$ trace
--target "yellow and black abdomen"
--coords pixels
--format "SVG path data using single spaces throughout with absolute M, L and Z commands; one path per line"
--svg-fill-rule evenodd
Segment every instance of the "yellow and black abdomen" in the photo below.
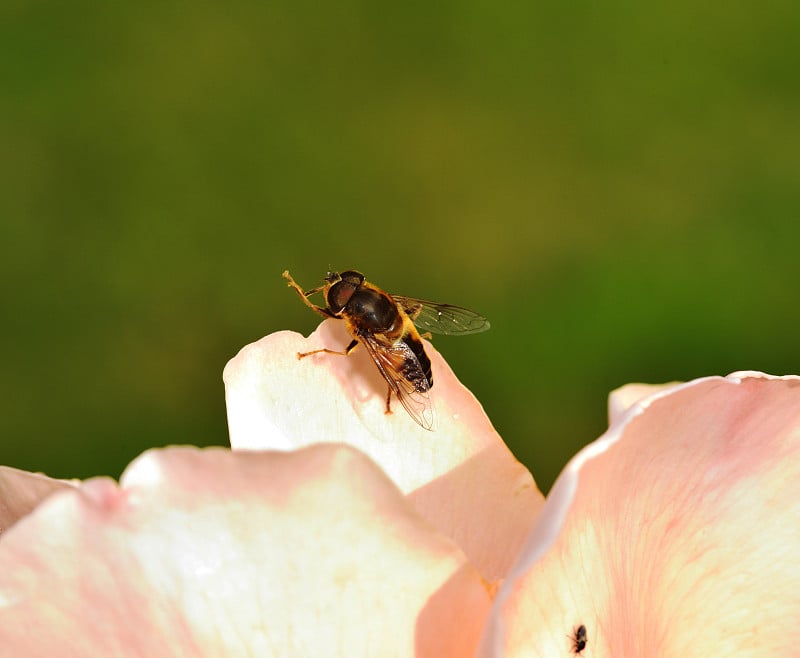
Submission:
M 426 353 L 421 339 L 415 330 L 414 333 L 406 333 L 401 340 L 409 347 L 416 357 L 427 381 L 424 382 L 420 381 L 414 381 L 416 391 L 425 391 L 430 389 L 433 385 L 432 369 L 430 360 Z

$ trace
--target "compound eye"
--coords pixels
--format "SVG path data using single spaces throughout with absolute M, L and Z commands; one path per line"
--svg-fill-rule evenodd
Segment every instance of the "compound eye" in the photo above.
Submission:
M 327 301 L 329 309 L 335 314 L 339 314 L 350 300 L 357 287 L 346 281 L 341 281 L 331 286 L 327 294 Z
M 349 283 L 354 286 L 354 288 L 359 286 L 363 283 L 365 279 L 364 275 L 357 271 L 346 271 L 339 274 L 341 280 Z

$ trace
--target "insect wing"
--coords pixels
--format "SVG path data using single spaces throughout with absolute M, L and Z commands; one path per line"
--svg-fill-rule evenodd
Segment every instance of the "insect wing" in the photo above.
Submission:
M 434 302 L 407 297 L 392 295 L 394 300 L 412 320 L 418 328 L 432 332 L 447 335 L 462 335 L 482 332 L 490 329 L 490 322 L 474 311 L 458 306 Z
M 424 429 L 432 430 L 434 426 L 434 415 L 429 393 L 428 380 L 416 356 L 409 346 L 400 340 L 388 346 L 379 342 L 370 336 L 361 336 L 359 339 L 365 347 L 384 378 L 411 417 Z

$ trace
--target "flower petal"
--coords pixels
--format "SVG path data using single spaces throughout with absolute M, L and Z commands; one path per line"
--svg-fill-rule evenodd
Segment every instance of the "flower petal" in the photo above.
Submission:
M 30 513 L 33 509 L 54 492 L 74 487 L 71 483 L 54 479 L 39 473 L 32 473 L 5 466 L 0 466 L 0 536 L 21 518 Z
M 609 396 L 608 404 L 609 416 L 609 425 L 612 425 L 622 418 L 623 414 L 637 403 L 652 395 L 659 394 L 681 384 L 678 382 L 672 382 L 663 384 L 648 384 L 634 383 L 623 386 L 613 391 Z
M 322 348 L 341 349 L 351 340 L 341 321 L 327 320 L 308 338 L 284 330 L 245 347 L 227 364 L 224 374 L 231 444 L 238 449 L 292 449 L 320 441 L 344 442 L 359 448 L 377 462 L 415 505 L 415 509 L 460 546 L 489 582 L 504 577 L 544 502 L 529 472 L 515 459 L 489 421 L 476 399 L 458 380 L 437 351 L 426 341 L 426 350 L 432 362 L 435 384 L 431 392 L 439 422 L 434 432 L 423 429 L 393 399 L 393 413 L 385 415 L 386 385 L 364 349 L 356 349 L 349 357 L 321 354 L 299 360 L 296 354 Z
M 773 378 L 757 373 L 739 373 L 726 378 L 712 377 L 668 388 L 637 403 L 602 437 L 579 453 L 560 476 L 519 561 L 497 596 L 480 656 L 569 655 L 572 631 L 582 623 L 588 631 L 587 655 L 735 656 L 792 655 L 797 647 L 796 621 L 800 616 L 800 407 L 800 377 Z
M 126 470 L 119 488 L 109 479 L 92 480 L 76 491 L 54 495 L 0 540 L 0 618 L 4 655 L 29 656 L 62 655 L 68 646 L 71 655 L 314 656 L 473 656 L 490 600 L 483 581 L 455 546 L 435 532 L 414 513 L 392 483 L 364 455 L 344 446 L 322 445 L 290 453 L 233 453 L 220 449 L 175 448 L 145 453 Z

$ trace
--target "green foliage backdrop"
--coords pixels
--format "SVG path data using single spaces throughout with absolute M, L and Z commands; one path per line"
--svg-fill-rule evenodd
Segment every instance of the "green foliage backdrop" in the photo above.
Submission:
M 287 268 L 307 286 L 329 269 L 355 267 L 391 291 L 471 306 L 492 319 L 491 333 L 436 343 L 483 404 L 498 430 L 546 489 L 570 455 L 604 431 L 607 392 L 628 381 L 658 382 L 747 369 L 800 373 L 797 251 L 800 228 L 800 52 L 797 46 L 800 6 L 792 0 L 764 3 L 494 3 L 469 0 L 457 3 L 134 2 L 11 2 L 0 8 L 0 266 L 2 293 L 0 408 L 0 462 L 65 478 L 118 473 L 142 449 L 171 443 L 224 444 L 227 436 L 221 370 L 241 346 L 279 328 L 310 332 L 317 321 L 287 289 L 279 274 Z

